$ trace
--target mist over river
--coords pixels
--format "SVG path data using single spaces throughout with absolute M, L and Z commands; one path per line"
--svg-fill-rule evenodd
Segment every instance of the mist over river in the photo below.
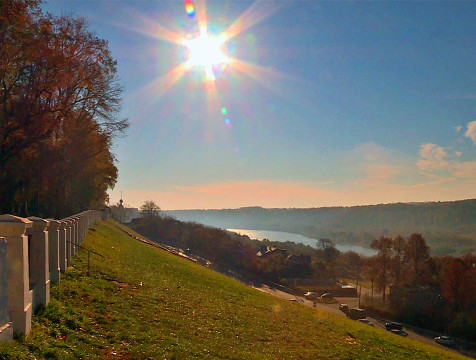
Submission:
M 275 241 L 284 242 L 289 241 L 297 243 L 302 243 L 309 246 L 316 247 L 317 240 L 298 234 L 284 232 L 278 231 L 256 230 L 238 229 L 225 229 L 242 235 L 246 235 L 253 239 L 261 240 L 266 239 L 271 241 Z M 344 252 L 352 250 L 362 255 L 366 256 L 370 256 L 375 255 L 376 252 L 372 249 L 360 246 L 354 245 L 345 245 L 335 244 L 335 247 L 340 251 Z

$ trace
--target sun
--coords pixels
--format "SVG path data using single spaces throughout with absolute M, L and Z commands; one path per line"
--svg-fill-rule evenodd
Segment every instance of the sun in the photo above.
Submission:
M 201 28 L 200 35 L 194 39 L 188 40 L 184 40 L 183 45 L 188 48 L 190 56 L 186 64 L 187 68 L 190 68 L 196 66 L 202 66 L 208 80 L 215 80 L 213 69 L 215 67 L 222 64 L 227 64 L 230 62 L 230 58 L 223 53 L 222 47 L 226 41 L 226 36 L 223 34 L 217 37 L 210 37 L 207 32 L 206 28 Z

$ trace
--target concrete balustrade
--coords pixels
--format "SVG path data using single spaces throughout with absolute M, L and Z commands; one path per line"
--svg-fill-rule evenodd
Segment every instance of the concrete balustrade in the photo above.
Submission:
M 50 298 L 50 282 L 56 284 L 60 282 L 60 272 L 64 272 L 71 263 L 71 257 L 79 250 L 79 246 L 85 238 L 89 228 L 107 212 L 90 210 L 62 220 L 46 220 L 38 217 L 22 218 L 11 215 L 0 215 L 0 341 L 11 340 L 14 332 L 26 336 L 30 333 L 32 311 L 40 305 L 47 306 Z
M 48 219 L 49 222 L 47 228 L 48 233 L 49 259 L 49 274 L 51 283 L 58 284 L 60 280 L 60 275 L 59 252 L 59 228 L 62 222 L 52 219 Z
M 13 330 L 17 333 L 25 335 L 29 334 L 31 327 L 32 303 L 32 291 L 30 291 L 29 272 L 29 241 L 28 237 L 25 233 L 27 229 L 32 227 L 32 221 L 11 215 L 0 215 L 0 235 L 6 239 L 7 245 L 7 263 L 8 289 L 7 293 L 8 299 L 8 308 L 9 316 L 13 326 Z

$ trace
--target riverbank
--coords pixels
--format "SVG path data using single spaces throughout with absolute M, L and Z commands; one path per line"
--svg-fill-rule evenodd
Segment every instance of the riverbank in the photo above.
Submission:
M 231 228 L 227 229 L 229 231 L 248 236 L 252 239 L 256 239 L 262 241 L 263 239 L 267 239 L 271 241 L 282 242 L 290 241 L 295 243 L 299 243 L 310 246 L 315 248 L 318 240 L 307 237 L 303 235 L 279 231 L 259 230 L 239 229 Z M 339 251 L 343 252 L 350 251 L 354 251 L 361 255 L 368 256 L 372 256 L 376 253 L 373 249 L 361 246 L 355 245 L 335 244 L 335 246 Z

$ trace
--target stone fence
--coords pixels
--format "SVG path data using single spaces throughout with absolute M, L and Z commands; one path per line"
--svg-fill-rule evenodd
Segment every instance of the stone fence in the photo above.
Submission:
M 27 336 L 30 332 L 32 315 L 38 307 L 48 305 L 50 298 L 50 284 L 58 284 L 60 280 L 60 273 L 65 271 L 71 262 L 72 255 L 76 254 L 90 226 L 94 224 L 99 218 L 107 219 L 106 211 L 89 210 L 61 220 L 45 219 L 35 217 L 23 218 L 11 215 L 0 215 L 0 340 L 11 340 L 14 334 Z

